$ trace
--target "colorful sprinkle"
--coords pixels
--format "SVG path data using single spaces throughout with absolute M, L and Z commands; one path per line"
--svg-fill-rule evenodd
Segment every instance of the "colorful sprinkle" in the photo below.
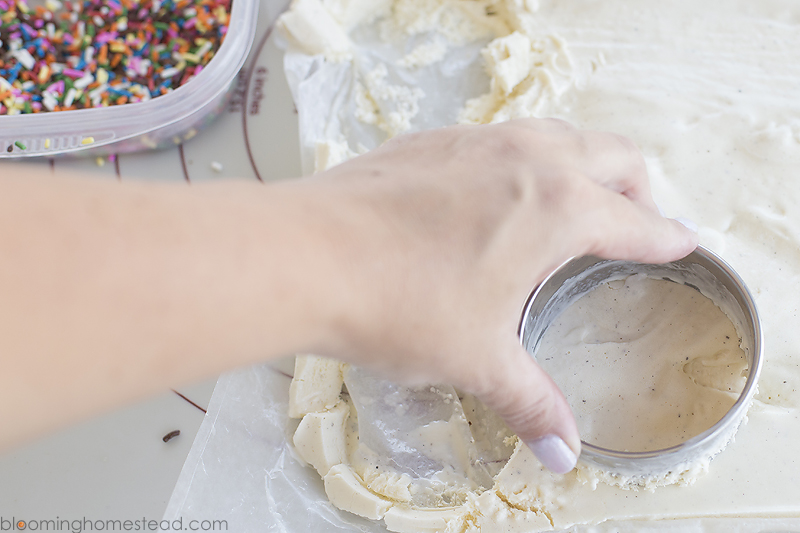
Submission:
M 93 144 L 95 141 L 93 137 L 86 137 L 82 139 L 81 142 L 82 145 L 86 145 Z
M 99 107 L 146 101 L 171 91 L 197 76 L 213 57 L 221 45 L 227 32 L 231 0 L 45 0 L 45 7 L 29 8 L 24 0 L 0 0 L 0 116 Z
M 19 141 L 15 141 L 14 144 L 16 146 L 21 150 L 25 150 L 27 149 L 26 145 L 25 145 Z

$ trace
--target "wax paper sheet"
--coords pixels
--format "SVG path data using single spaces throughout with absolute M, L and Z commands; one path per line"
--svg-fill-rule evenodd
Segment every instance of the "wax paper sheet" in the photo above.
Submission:
M 324 532 L 386 532 L 383 523 L 366 520 L 333 507 L 326 498 L 321 479 L 314 469 L 303 464 L 290 443 L 297 421 L 288 419 L 288 389 L 293 368 L 291 359 L 272 365 L 266 365 L 235 371 L 220 378 L 205 417 L 165 513 L 164 520 L 226 520 L 227 530 L 239 533 L 274 531 L 289 533 Z M 446 60 L 411 71 L 395 67 L 397 60 L 428 36 L 419 36 L 412 42 L 384 42 L 374 27 L 358 30 L 352 37 L 357 44 L 352 61 L 329 61 L 320 56 L 309 56 L 290 48 L 285 55 L 285 71 L 298 110 L 303 169 L 306 174 L 314 172 L 316 155 L 326 142 L 338 143 L 356 154 L 372 149 L 386 140 L 388 132 L 357 119 L 356 87 L 381 64 L 386 65 L 385 81 L 391 85 L 418 88 L 418 112 L 411 118 L 409 132 L 456 123 L 458 112 L 466 100 L 486 92 L 489 81 L 483 70 L 479 52 L 487 39 L 447 50 Z M 769 519 L 697 519 L 654 522 L 638 521 L 573 527 L 572 533 L 746 533 L 773 533 L 800 532 L 800 520 L 773 518 Z M 396 110 L 397 103 L 390 98 L 376 102 L 385 116 Z

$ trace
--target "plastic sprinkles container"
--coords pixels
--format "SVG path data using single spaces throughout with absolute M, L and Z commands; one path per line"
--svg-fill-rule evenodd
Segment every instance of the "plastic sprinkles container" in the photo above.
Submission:
M 236 81 L 236 77 L 248 54 L 255 34 L 259 0 L 233 0 L 226 35 L 223 43 L 206 66 L 198 75 L 170 92 L 154 97 L 147 101 L 91 108 L 12 115 L 0 115 L 0 159 L 89 153 L 96 155 L 118 153 L 172 146 L 190 138 L 214 120 L 224 109 Z

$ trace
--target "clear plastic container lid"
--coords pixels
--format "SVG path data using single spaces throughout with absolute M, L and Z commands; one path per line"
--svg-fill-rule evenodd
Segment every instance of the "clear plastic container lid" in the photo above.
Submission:
M 195 77 L 173 91 L 147 101 L 96 108 L 0 116 L 0 158 L 12 158 L 61 155 L 70 153 L 89 152 L 96 154 L 128 152 L 177 144 L 193 136 L 212 121 L 223 110 L 229 93 L 248 54 L 255 34 L 259 4 L 258 0 L 233 0 L 227 32 L 223 43 L 206 67 Z

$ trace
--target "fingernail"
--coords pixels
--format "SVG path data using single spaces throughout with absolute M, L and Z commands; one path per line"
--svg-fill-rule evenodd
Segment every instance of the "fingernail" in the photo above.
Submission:
M 560 437 L 551 434 L 526 443 L 535 455 L 544 466 L 551 471 L 557 474 L 564 474 L 569 472 L 577 465 L 577 456 Z
M 666 217 L 666 214 L 659 204 L 655 203 L 657 204 L 655 204 L 659 212 L 662 217 Z
M 681 217 L 677 217 L 673 220 L 675 220 L 694 233 L 698 233 L 698 225 L 693 221 L 687 218 Z

